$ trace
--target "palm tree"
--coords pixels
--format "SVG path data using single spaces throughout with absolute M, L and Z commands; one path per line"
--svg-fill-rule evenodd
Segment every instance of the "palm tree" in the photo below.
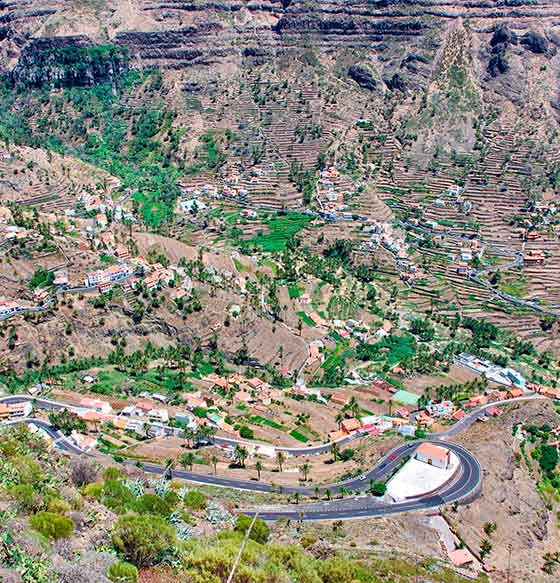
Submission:
M 196 440 L 210 441 L 215 434 L 216 433 L 216 429 L 207 424 L 201 425 L 195 430 L 195 436 Z
M 350 494 L 350 489 L 349 491 L 346 487 L 342 486 L 339 491 L 339 493 L 342 499 L 343 497 L 349 494 Z
M 217 465 L 218 459 L 215 453 L 211 457 L 211 462 L 213 466 L 214 470 L 214 474 L 216 475 L 217 471 Z
M 258 459 L 255 465 L 255 470 L 257 471 L 258 481 L 260 481 L 261 477 L 261 473 L 264 468 L 262 462 L 259 460 Z
M 165 470 L 163 475 L 164 479 L 168 479 L 167 480 L 172 478 L 172 473 L 174 465 L 176 460 L 172 458 L 170 458 L 165 461 Z
M 186 446 L 190 448 L 192 447 L 192 440 L 194 439 L 195 435 L 195 431 L 189 427 L 185 427 L 183 431 L 182 436 L 186 443 Z
M 311 469 L 311 465 L 308 463 L 304 463 L 301 467 L 300 465 L 300 470 L 303 476 L 303 480 L 306 481 L 307 481 L 309 473 Z
M 359 405 L 355 396 L 352 396 L 347 406 L 347 410 L 354 416 L 352 417 L 358 417 L 360 413 L 361 409 Z
M 343 420 L 344 422 L 345 417 L 344 413 L 341 411 L 339 411 L 336 416 L 335 419 L 335 423 L 336 421 L 339 431 L 341 428 Z
M 188 468 L 190 472 L 191 470 L 192 472 L 193 465 L 195 461 L 195 457 L 193 453 L 192 452 L 189 452 L 182 454 L 179 459 L 180 463 L 184 468 Z
M 294 499 L 296 504 L 299 504 L 300 498 L 300 494 L 297 490 L 294 494 Z
M 337 461 L 340 455 L 340 448 L 336 442 L 332 442 L 331 447 L 331 454 L 333 459 L 333 463 Z
M 319 486 L 315 486 L 314 491 L 315 498 L 318 499 L 320 498 L 320 490 Z
M 235 458 L 239 465 L 244 468 L 245 466 L 245 462 L 248 456 L 248 450 L 240 445 L 236 445 L 234 453 Z
M 325 492 L 325 494 L 327 498 L 327 500 L 331 501 L 331 492 L 328 488 Z
M 279 471 L 282 472 L 283 468 L 282 466 L 285 461 L 285 457 L 283 453 L 284 452 L 278 451 L 276 457 L 277 462 L 279 467 Z

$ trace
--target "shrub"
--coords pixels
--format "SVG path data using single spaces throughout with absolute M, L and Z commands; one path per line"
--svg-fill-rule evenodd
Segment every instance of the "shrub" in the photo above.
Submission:
M 305 549 L 306 549 L 318 542 L 317 534 L 310 532 L 310 533 L 306 533 L 301 537 L 300 542 L 301 546 Z
M 265 544 L 268 540 L 270 533 L 270 528 L 261 518 L 257 518 L 250 532 L 249 538 L 261 544 Z M 243 514 L 238 516 L 235 525 L 234 530 L 238 532 L 245 533 L 250 526 L 254 518 Z
M 110 566 L 107 573 L 107 577 L 114 583 L 137 583 L 139 574 L 138 569 L 130 563 L 123 561 L 119 561 Z
M 60 498 L 54 498 L 48 502 L 48 511 L 57 514 L 63 514 L 71 510 L 71 506 L 67 501 Z
M 121 470 L 115 467 L 109 467 L 104 471 L 103 476 L 104 480 L 109 481 L 113 481 L 122 479 L 123 477 Z
M 19 484 L 9 488 L 9 493 L 16 501 L 23 511 L 35 511 L 41 507 L 42 503 L 42 499 L 35 491 L 31 485 L 27 484 Z
M 45 481 L 45 475 L 41 466 L 37 461 L 28 457 L 18 456 L 12 462 L 16 469 L 19 483 L 22 484 L 27 484 L 36 485 Z
M 196 490 L 189 490 L 184 496 L 183 500 L 185 505 L 189 508 L 193 510 L 203 510 L 206 506 L 207 500 L 206 496 L 202 493 Z
M 147 515 L 126 515 L 119 518 L 112 532 L 112 541 L 117 550 L 138 567 L 144 567 L 153 564 L 160 554 L 172 548 L 176 541 L 175 530 L 166 520 L 159 516 L 146 514 Z
M 386 493 L 387 487 L 385 483 L 379 481 L 375 481 L 377 482 L 372 483 L 370 489 L 371 494 L 375 496 L 382 496 Z
M 241 426 L 239 431 L 240 437 L 244 438 L 245 439 L 253 439 L 254 437 L 254 433 L 252 429 L 247 426 L 243 425 L 244 426 Z
M 36 530 L 46 537 L 54 540 L 71 536 L 74 530 L 74 524 L 70 519 L 64 516 L 50 512 L 40 512 L 31 518 L 29 522 L 32 528 Z
M 341 452 L 341 460 L 344 461 L 348 461 L 354 458 L 355 452 L 355 450 L 349 448 L 345 449 Z
M 162 498 L 154 494 L 144 494 L 136 500 L 134 504 L 133 503 L 134 510 L 141 514 L 154 514 L 169 517 L 173 510 L 173 508 L 171 504 Z
M 96 481 L 97 475 L 97 470 L 94 464 L 87 460 L 81 458 L 72 463 L 71 476 L 72 481 L 76 486 L 80 487 Z
M 102 498 L 104 489 L 103 484 L 99 483 L 90 483 L 83 487 L 81 491 L 84 496 L 88 498 L 92 498 L 96 500 L 100 500 Z
M 103 503 L 109 508 L 120 514 L 125 511 L 129 505 L 134 503 L 136 499 L 134 493 L 122 482 L 118 480 L 110 480 L 105 482 L 103 489 Z

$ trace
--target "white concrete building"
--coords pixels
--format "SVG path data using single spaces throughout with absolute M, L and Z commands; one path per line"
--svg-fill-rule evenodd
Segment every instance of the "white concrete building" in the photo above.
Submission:
M 422 443 L 417 449 L 414 458 L 429 465 L 432 465 L 441 469 L 447 469 L 450 463 L 450 450 L 440 446 L 429 443 Z

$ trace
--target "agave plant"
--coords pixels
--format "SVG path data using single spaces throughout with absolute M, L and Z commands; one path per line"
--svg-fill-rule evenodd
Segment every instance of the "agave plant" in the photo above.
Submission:
M 158 480 L 150 480 L 150 485 L 154 490 L 157 495 L 163 498 L 166 495 L 170 488 L 169 482 L 164 479 Z
M 144 494 L 145 490 L 143 481 L 139 479 L 134 480 L 128 480 L 123 483 L 136 497 L 140 497 Z
M 221 528 L 225 528 L 233 525 L 234 520 L 232 515 L 224 508 L 218 504 L 214 502 L 209 502 L 207 509 L 207 518 L 210 522 L 213 525 Z
M 176 530 L 176 534 L 178 539 L 183 541 L 188 540 L 194 537 L 194 530 L 191 525 L 187 524 L 182 518 L 179 512 L 175 511 L 170 516 L 169 520 L 174 526 Z

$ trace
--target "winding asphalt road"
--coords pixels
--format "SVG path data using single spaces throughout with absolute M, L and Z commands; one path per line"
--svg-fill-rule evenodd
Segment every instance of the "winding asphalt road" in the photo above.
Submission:
M 284 506 L 259 510 L 259 516 L 267 521 L 285 518 L 296 520 L 333 520 L 372 517 L 414 511 L 424 511 L 438 508 L 444 504 L 464 502 L 477 496 L 481 492 L 482 480 L 480 464 L 474 455 L 464 448 L 456 444 L 446 442 L 445 447 L 453 451 L 460 461 L 459 469 L 451 480 L 435 493 L 395 503 L 390 503 L 382 499 L 363 494 L 352 498 L 332 500 L 308 504 Z M 321 494 L 335 495 L 343 491 L 365 493 L 369 488 L 370 481 L 377 481 L 388 478 L 413 453 L 420 443 L 427 442 L 436 444 L 463 431 L 484 415 L 487 408 L 496 404 L 488 404 L 473 411 L 449 429 L 438 434 L 433 434 L 430 439 L 405 442 L 392 450 L 372 469 L 361 476 L 320 488 Z M 178 470 L 172 470 L 173 477 L 201 484 L 265 493 L 273 492 L 314 496 L 315 488 L 302 486 L 280 487 L 254 480 L 241 480 Z M 19 423 L 34 424 L 49 435 L 60 450 L 76 455 L 93 455 L 82 450 L 45 421 L 33 418 L 26 418 L 5 423 L 14 425 Z M 50 409 L 63 409 L 68 405 L 44 399 L 35 399 L 27 395 L 15 395 L 0 399 L 3 404 L 31 401 L 39 408 Z M 308 448 L 283 449 L 297 456 L 321 453 L 330 450 L 330 443 Z M 153 464 L 146 464 L 142 467 L 147 472 L 160 475 L 165 473 L 164 467 Z M 507 401 L 507 403 L 543 398 L 536 394 Z M 247 510 L 248 515 L 256 510 Z

